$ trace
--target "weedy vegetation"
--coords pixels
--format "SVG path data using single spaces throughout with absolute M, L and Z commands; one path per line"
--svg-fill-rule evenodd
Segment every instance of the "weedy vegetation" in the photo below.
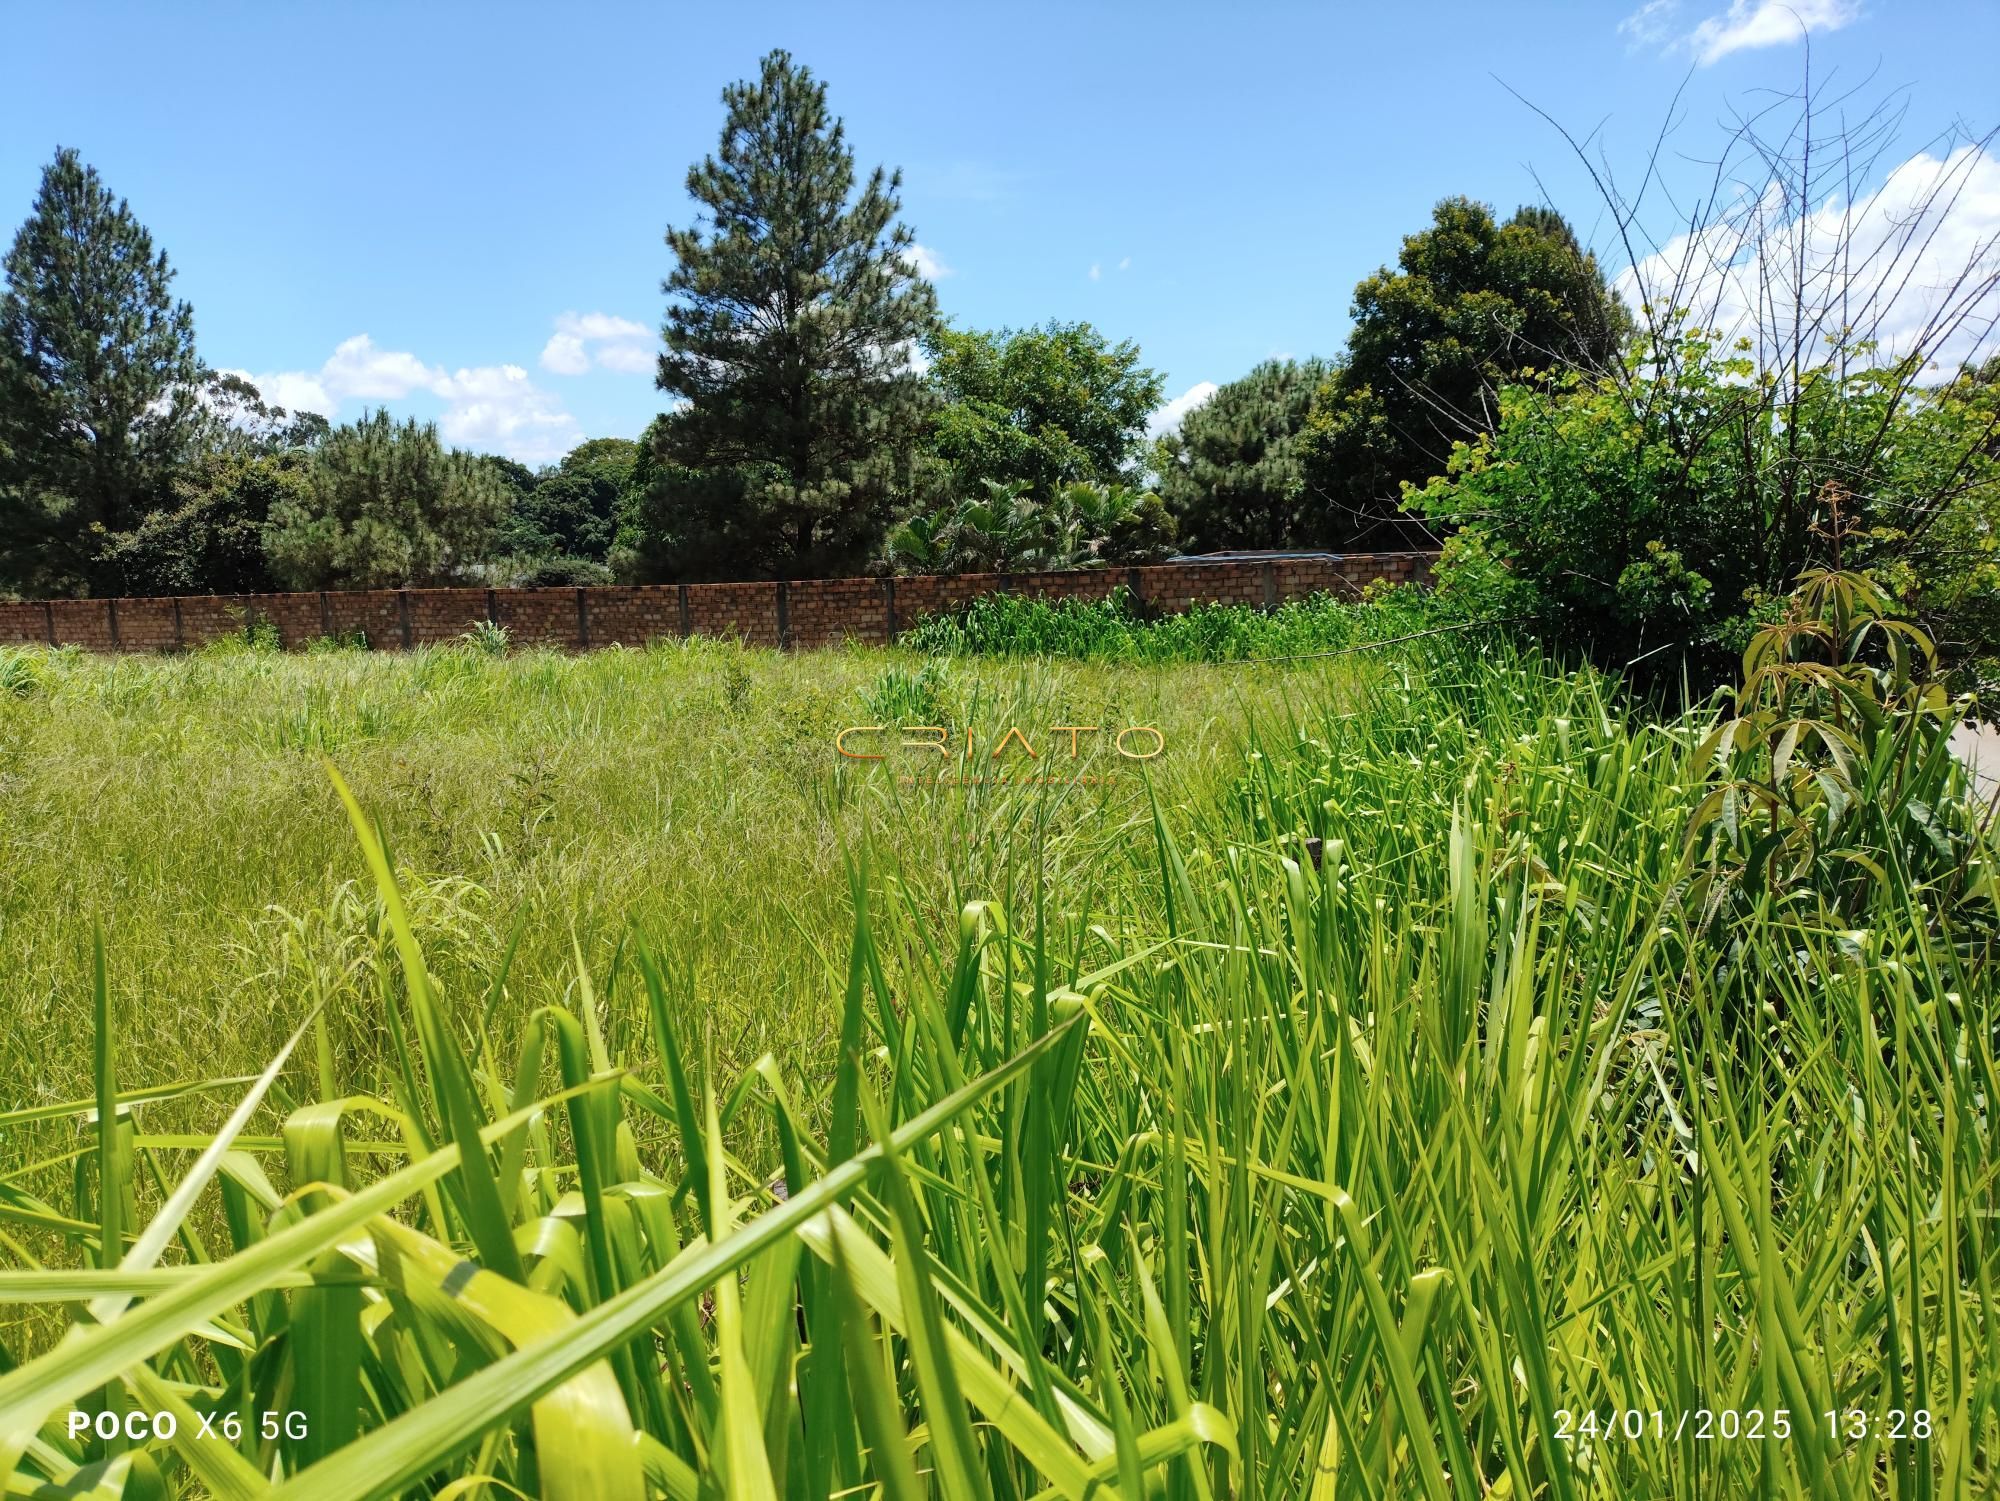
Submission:
M 8 1078 L 30 1097 L 0 1109 L 0 1464 L 10 1496 L 443 1497 L 1344 1497 L 1979 1496 L 1997 1479 L 1995 897 L 1992 827 L 1941 742 L 1962 709 L 1922 687 L 1921 648 L 1836 574 L 1754 642 L 1739 699 L 1668 720 L 1635 714 L 1613 681 L 1470 632 L 1279 669 L 998 662 L 858 652 L 789 660 L 703 645 L 568 660 L 463 647 L 399 658 L 251 653 L 146 663 L 24 655 L 0 701 Z M 993 724 L 1082 712 L 1152 716 L 1169 754 L 1097 787 L 904 787 L 891 769 L 839 767 L 830 734 L 871 705 Z M 75 1434 L 70 1413 L 174 1415 L 172 1437 Z M 1604 1431 L 1630 1412 L 1665 1415 L 1640 1438 Z

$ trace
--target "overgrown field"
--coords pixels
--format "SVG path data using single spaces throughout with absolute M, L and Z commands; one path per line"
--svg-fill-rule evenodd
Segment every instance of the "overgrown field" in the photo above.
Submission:
M 1885 731 L 1811 841 L 1758 841 L 1756 797 L 1716 782 L 1712 715 L 1645 723 L 1614 692 L 1477 632 L 1277 667 L 950 660 L 869 651 L 786 658 L 705 645 L 581 656 L 211 653 L 172 662 L 19 655 L 0 672 L 0 1463 L 12 1495 L 731 1497 L 1976 1496 L 1991 1493 L 2000 1446 L 1993 848 L 1948 756 Z M 973 726 L 986 781 L 935 783 L 934 751 L 843 762 L 835 733 L 867 724 Z M 73 1435 L 71 1420 L 174 1414 L 172 1437 Z M 1123 725 L 1157 726 L 1165 752 L 1127 762 L 1105 743 Z M 1011 725 L 1040 753 L 984 757 Z M 1066 725 L 1103 726 L 1072 763 Z M 995 765 L 1067 779 L 1000 785 Z

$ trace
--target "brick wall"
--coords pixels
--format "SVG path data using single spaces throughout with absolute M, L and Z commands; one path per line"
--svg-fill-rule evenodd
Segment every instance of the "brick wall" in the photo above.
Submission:
M 1085 571 L 714 584 L 487 590 L 475 588 L 0 602 L 0 643 L 77 645 L 99 651 L 170 651 L 191 648 L 237 631 L 249 620 L 270 622 L 288 648 L 325 636 L 363 634 L 371 647 L 386 650 L 451 641 L 482 620 L 503 624 L 516 644 L 578 649 L 692 634 L 736 638 L 754 646 L 804 648 L 853 642 L 883 644 L 927 615 L 953 611 L 984 595 L 1003 592 L 1035 598 L 1098 600 L 1125 586 L 1147 611 L 1172 614 L 1215 601 L 1264 608 L 1322 593 L 1354 598 L 1372 581 L 1425 583 L 1436 555 L 1428 552 L 1386 552 L 1264 562 L 1182 563 Z

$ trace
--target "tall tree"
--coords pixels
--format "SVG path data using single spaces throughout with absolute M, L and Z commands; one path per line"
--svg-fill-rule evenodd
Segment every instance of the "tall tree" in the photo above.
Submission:
M 108 583 L 103 555 L 111 537 L 130 530 L 168 498 L 168 480 L 197 428 L 202 375 L 189 305 L 171 297 L 172 269 L 123 199 L 116 199 L 74 150 L 64 148 L 44 170 L 36 199 L 5 260 L 5 291 L 0 300 L 0 575 L 16 589 L 66 592 Z
M 1560 214 L 1542 207 L 1524 208 L 1502 226 L 1487 207 L 1462 197 L 1439 202 L 1430 227 L 1404 239 L 1396 271 L 1385 267 L 1356 286 L 1347 356 L 1320 392 L 1302 449 L 1307 496 L 1319 509 L 1309 524 L 1321 542 L 1393 545 L 1428 535 L 1402 515 L 1402 483 L 1420 486 L 1445 471 L 1454 444 L 1494 430 L 1498 420 L 1498 388 L 1526 371 L 1601 370 L 1614 359 L 1631 328 L 1629 316 Z
M 1317 390 L 1333 371 L 1325 361 L 1270 360 L 1218 390 L 1155 443 L 1151 462 L 1160 480 L 1160 496 L 1180 524 L 1182 545 L 1188 549 L 1271 548 L 1320 541 L 1300 525 L 1304 473 L 1298 449 Z
M 828 113 L 826 87 L 782 50 L 764 58 L 759 78 L 723 90 L 727 114 L 718 152 L 690 170 L 686 189 L 705 210 L 703 218 L 666 236 L 678 264 L 663 285 L 670 298 L 656 384 L 685 403 L 656 425 L 665 490 L 648 507 L 663 532 L 685 534 L 708 570 L 727 558 L 737 572 L 819 574 L 858 566 L 877 545 L 923 421 L 927 394 L 909 354 L 936 318 L 935 294 L 911 265 L 912 231 L 898 221 L 900 175 L 875 168 L 857 193 L 854 159 L 840 120 Z
M 498 545 L 515 559 L 523 577 L 587 576 L 588 570 L 575 565 L 606 563 L 627 504 L 638 446 L 630 439 L 604 438 L 582 442 L 557 464 L 529 477 L 526 484 L 510 483 L 514 492 Z M 491 460 L 511 470 L 522 467 L 503 460 Z
M 1087 322 L 1051 322 L 1041 327 L 993 332 L 938 327 L 928 338 L 929 377 L 944 401 L 934 417 L 929 446 L 945 466 L 959 498 L 979 498 L 985 481 L 1001 484 L 1025 483 L 1031 496 L 1046 500 L 1064 485 L 1078 482 L 1119 483 L 1137 454 L 1147 417 L 1161 404 L 1162 376 L 1142 364 L 1138 347 L 1128 340 L 1112 344 Z
M 271 572 L 291 589 L 365 588 L 452 584 L 477 578 L 512 494 L 500 472 L 484 458 L 442 447 L 433 424 L 395 423 L 384 409 L 330 433 L 315 450 L 299 491 L 279 496 L 270 507 L 264 543 Z

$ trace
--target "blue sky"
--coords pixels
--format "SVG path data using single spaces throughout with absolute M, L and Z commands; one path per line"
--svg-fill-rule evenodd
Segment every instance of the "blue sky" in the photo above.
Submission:
M 668 224 L 688 221 L 685 170 L 717 141 L 721 87 L 782 45 L 825 79 L 860 160 L 904 169 L 904 217 L 928 252 L 944 312 L 972 327 L 1079 318 L 1138 343 L 1175 397 L 1233 378 L 1270 355 L 1332 354 L 1342 343 L 1352 285 L 1392 256 L 1441 195 L 1466 192 L 1506 211 L 1546 194 L 1590 238 L 1606 234 L 1585 179 L 1555 132 L 1507 92 L 1508 85 L 1582 134 L 1601 127 L 1611 162 L 1633 172 L 1684 79 L 1682 150 L 1714 150 L 1723 116 L 1759 88 L 1795 88 L 1807 56 L 1794 15 L 1809 21 L 1814 74 L 1908 89 L 1907 156 L 1958 118 L 1983 131 L 1999 107 L 2000 5 L 1844 0 L 1667 0 L 1561 4 L 1472 4 L 1344 5 L 815 5 L 33 6 L 8 15 L 9 84 L 0 94 L 0 233 L 25 216 L 41 169 L 59 143 L 80 149 L 169 251 L 209 363 L 259 376 L 274 396 L 350 418 L 372 403 L 439 419 L 453 441 L 544 463 L 584 436 L 636 435 L 660 404 L 650 376 Z M 2000 179 L 1989 172 L 1967 210 L 2000 225 Z

